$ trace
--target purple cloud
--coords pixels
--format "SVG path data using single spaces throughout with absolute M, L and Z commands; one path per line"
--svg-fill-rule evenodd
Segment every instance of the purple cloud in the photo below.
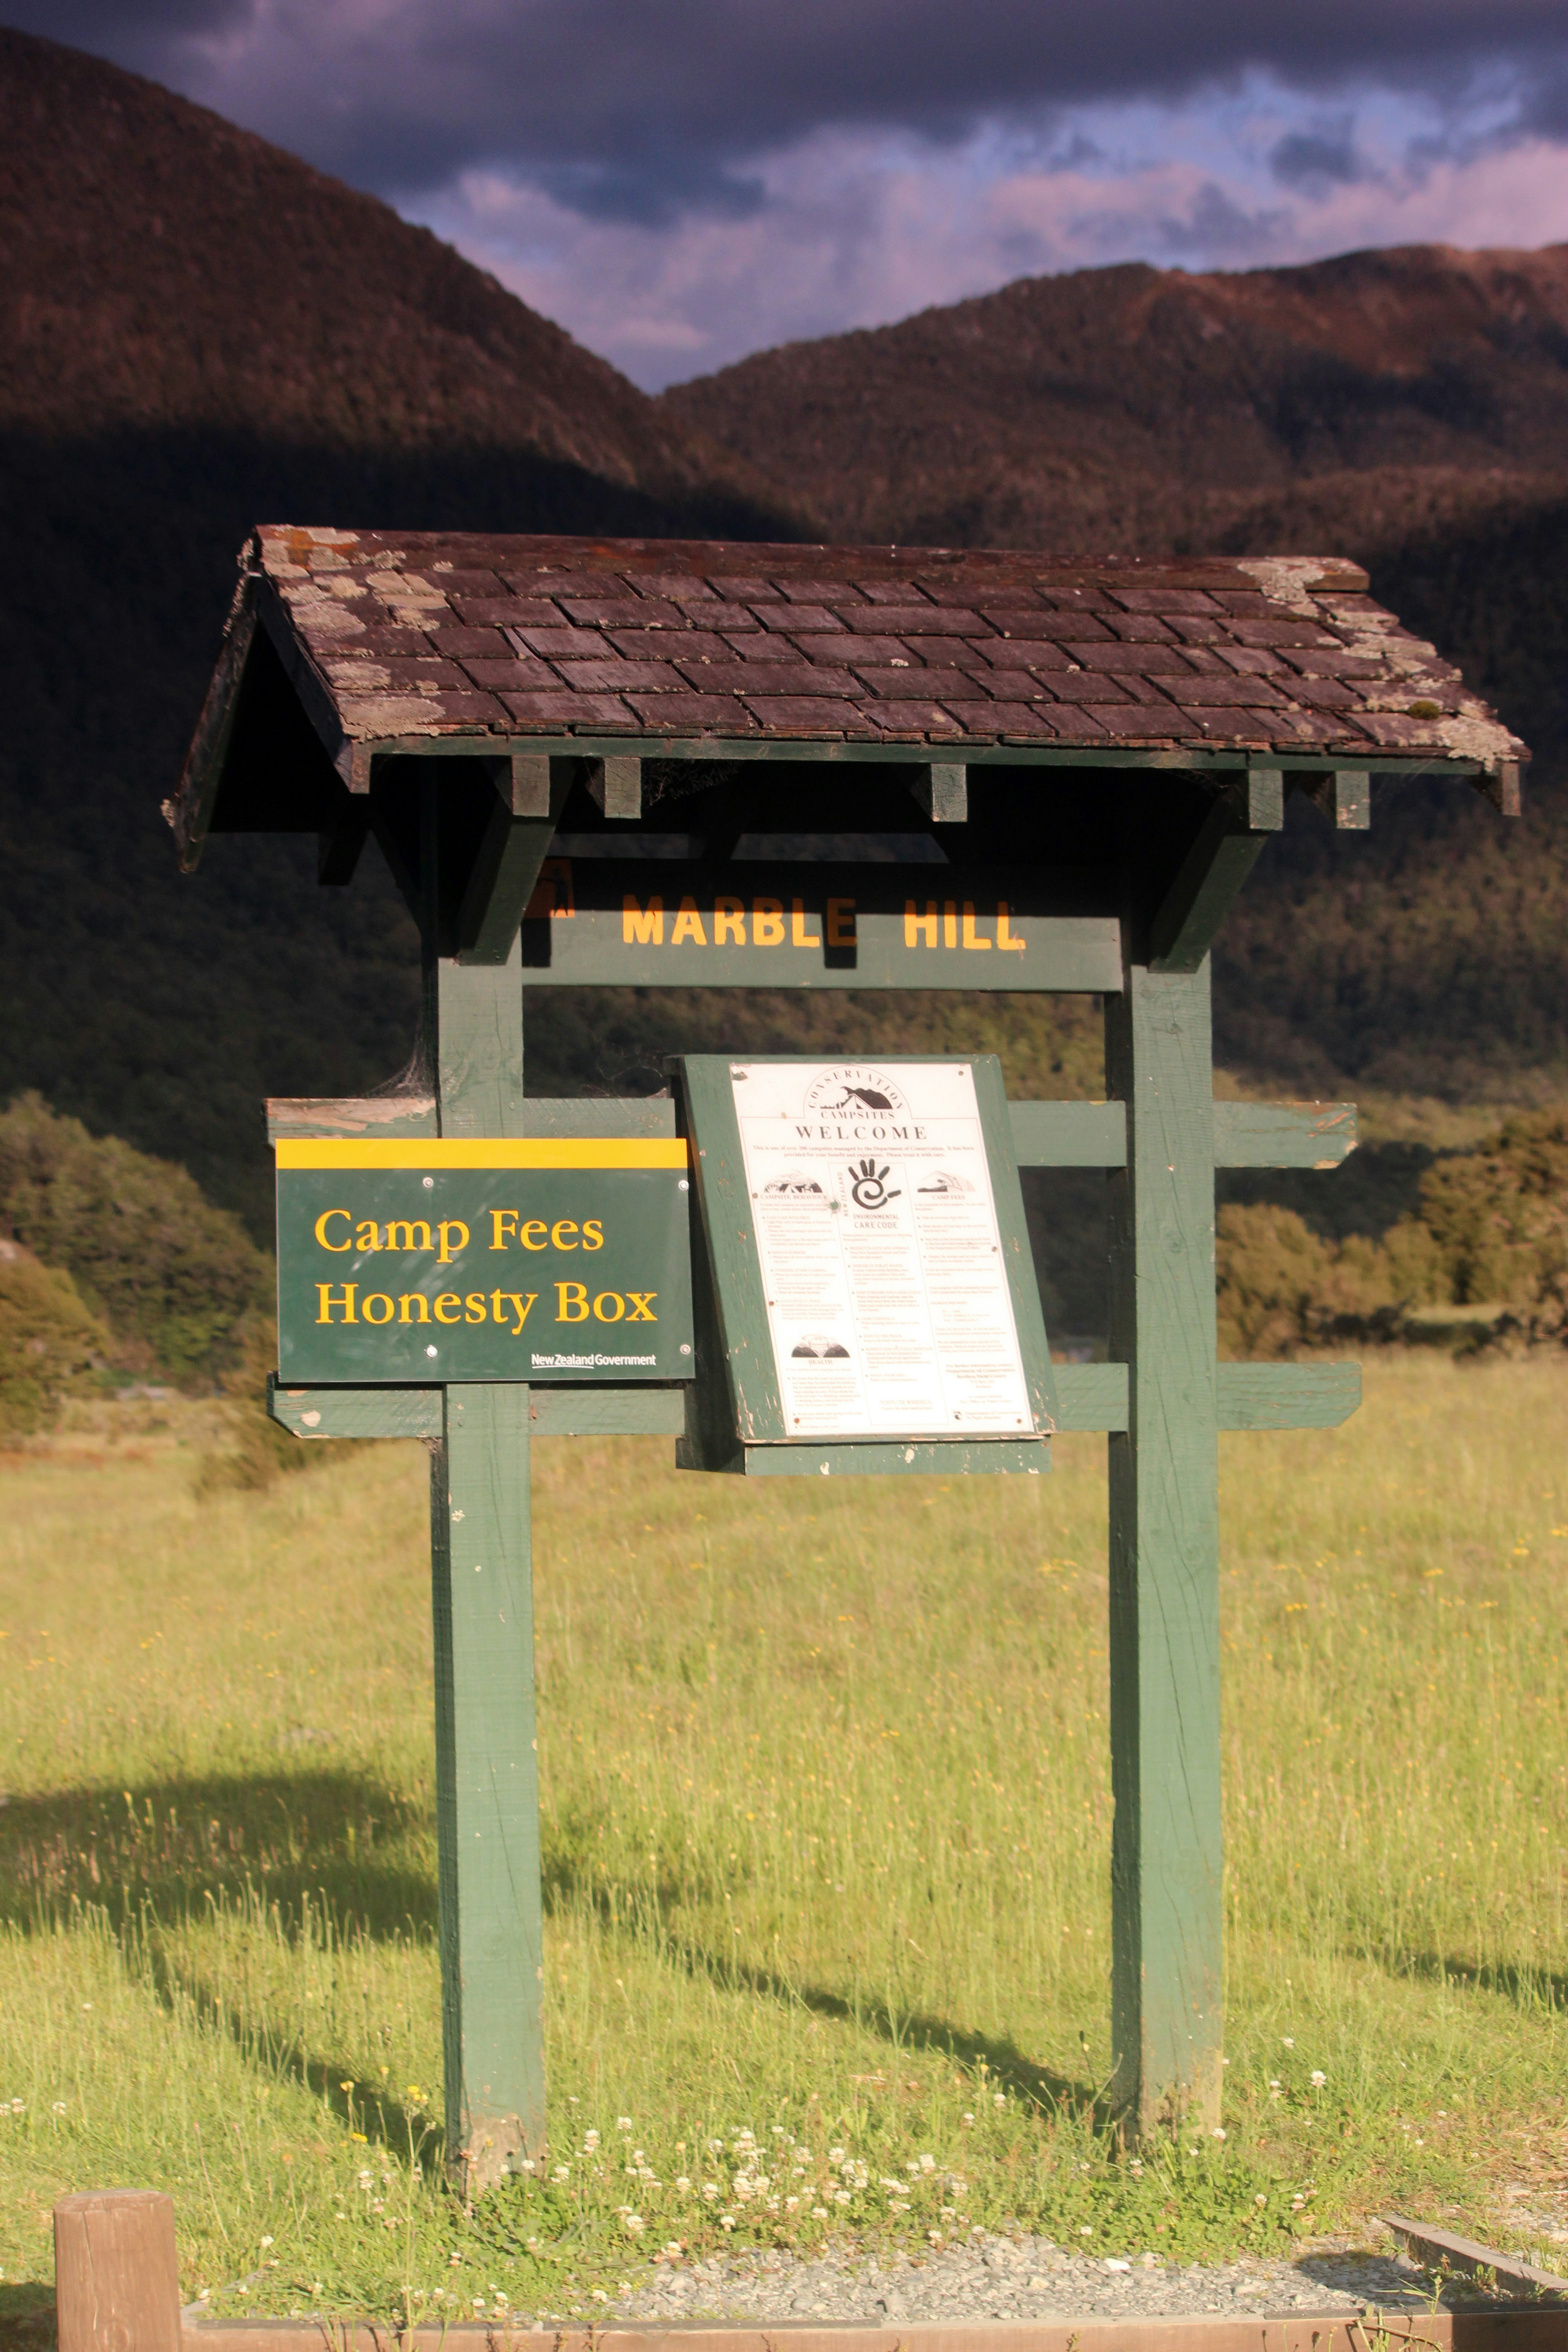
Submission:
M 1108 0 L 1093 10 L 1052 0 L 792 0 L 788 7 L 727 0 L 404 0 L 400 9 L 347 0 L 32 0 L 13 20 L 153 73 L 357 184 L 406 198 L 447 187 L 466 168 L 500 168 L 524 175 L 583 216 L 659 225 L 698 209 L 742 216 L 764 201 L 752 160 L 831 130 L 910 134 L 935 143 L 960 143 L 988 121 L 1006 124 L 1086 104 L 1177 101 L 1254 72 L 1320 96 L 1353 81 L 1458 97 L 1480 77 L 1511 82 L 1521 129 L 1558 125 L 1568 84 L 1568 10 L 1562 0 L 1321 0 L 1314 7 L 1260 7 L 1256 0 Z

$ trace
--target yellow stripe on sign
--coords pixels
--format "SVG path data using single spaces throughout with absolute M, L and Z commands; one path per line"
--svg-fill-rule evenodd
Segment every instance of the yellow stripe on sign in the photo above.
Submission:
M 581 1171 L 639 1170 L 680 1171 L 688 1167 L 688 1145 L 683 1139 L 664 1138 L 439 1139 L 324 1138 L 279 1140 L 275 1146 L 277 1170 L 378 1170 L 427 1171 L 459 1170 Z

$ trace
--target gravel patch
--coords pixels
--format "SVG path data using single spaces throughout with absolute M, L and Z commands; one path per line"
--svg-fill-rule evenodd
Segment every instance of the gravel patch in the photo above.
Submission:
M 1385 2309 L 1431 2309 L 1433 2288 L 1427 2273 L 1404 2255 L 1377 2253 L 1362 2247 L 1329 2245 L 1290 2262 L 1247 2259 L 1215 2265 L 1173 2264 L 1147 2252 L 1100 2258 L 1060 2247 L 1044 2237 L 976 2236 L 924 2256 L 805 2258 L 781 2253 L 741 2254 L 659 2266 L 631 2289 L 597 2305 L 604 2318 L 664 2322 L 718 2317 L 769 2323 L 806 2320 L 914 2323 L 1101 2317 L 1148 2318 L 1352 2311 L 1371 2304 Z

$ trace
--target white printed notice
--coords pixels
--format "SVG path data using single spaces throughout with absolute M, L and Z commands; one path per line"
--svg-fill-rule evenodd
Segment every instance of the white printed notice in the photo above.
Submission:
M 959 1064 L 835 1065 L 735 1063 L 730 1066 L 786 1429 L 800 1437 L 1035 1434 L 971 1067 Z

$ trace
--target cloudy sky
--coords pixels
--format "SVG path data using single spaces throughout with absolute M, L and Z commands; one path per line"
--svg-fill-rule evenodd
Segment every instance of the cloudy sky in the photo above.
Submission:
M 111 58 L 204 102 L 424 221 L 648 388 L 705 372 L 763 345 L 895 319 L 1029 274 L 1134 258 L 1194 269 L 1295 261 L 1363 246 L 1419 241 L 1529 247 L 1568 237 L 1568 0 L 33 0 L 8 20 Z

